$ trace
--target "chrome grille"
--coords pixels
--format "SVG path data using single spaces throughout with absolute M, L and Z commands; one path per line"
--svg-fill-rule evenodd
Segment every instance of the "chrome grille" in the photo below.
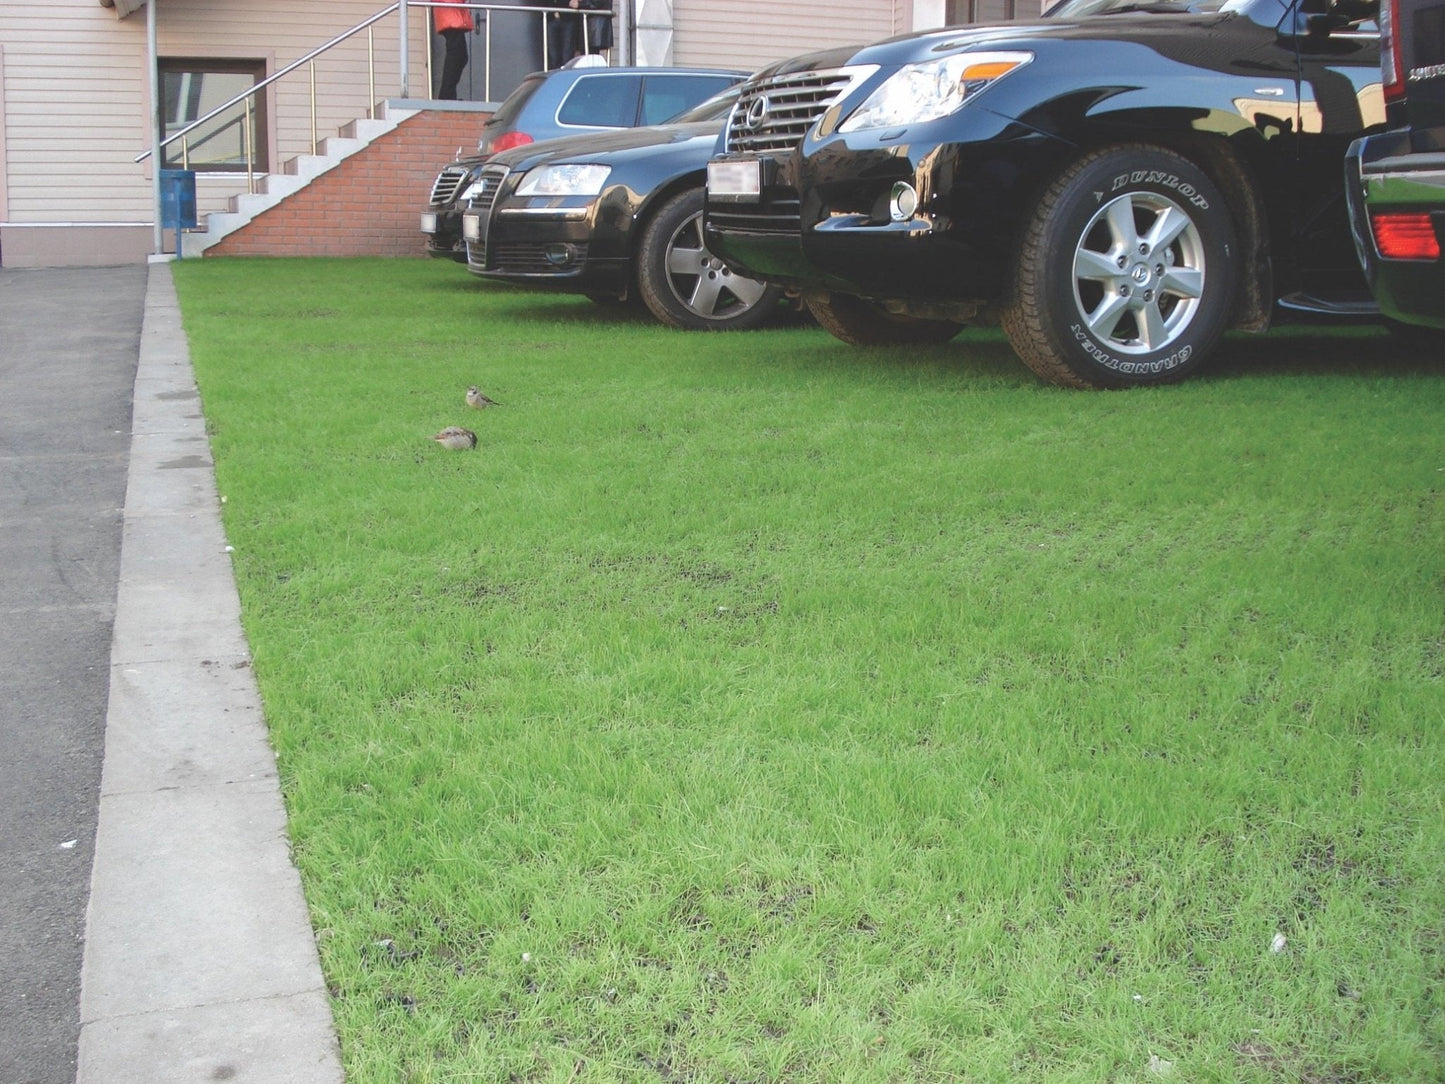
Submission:
M 800 201 L 796 199 L 775 198 L 759 204 L 735 204 L 713 203 L 707 206 L 707 221 L 709 225 L 727 233 L 776 234 L 797 236 L 801 229 Z
M 727 123 L 726 148 L 729 153 L 763 153 L 791 149 L 799 144 L 808 130 L 828 108 L 856 84 L 877 69 L 873 65 L 777 75 L 761 83 L 745 85 Z
M 437 177 L 432 188 L 430 200 L 432 206 L 444 206 L 453 202 L 470 171 L 470 167 L 455 165 L 446 167 Z
M 485 269 L 487 265 L 487 239 L 489 231 L 490 215 L 508 173 L 505 166 L 489 166 L 483 170 L 477 179 L 477 191 L 470 199 L 465 210 L 480 214 L 480 240 L 466 242 L 467 260 L 469 268 Z
M 466 251 L 468 268 L 477 271 L 486 270 L 486 245 L 484 240 L 479 242 L 464 241 Z
M 478 178 L 479 189 L 468 204 L 473 211 L 490 212 L 496 200 L 507 173 L 506 167 L 487 167 Z

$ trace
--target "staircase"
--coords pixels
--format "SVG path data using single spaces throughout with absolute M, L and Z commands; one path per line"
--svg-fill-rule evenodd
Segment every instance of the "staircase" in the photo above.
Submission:
M 283 163 L 281 172 L 261 175 L 257 183 L 258 191 L 230 197 L 228 211 L 205 215 L 205 229 L 182 233 L 182 255 L 186 257 L 200 256 L 230 235 L 247 227 L 258 217 L 309 186 L 352 156 L 362 153 L 375 141 L 393 132 L 404 122 L 421 112 L 422 102 L 384 102 L 377 108 L 375 118 L 358 119 L 343 127 L 337 136 L 320 140 L 316 153 L 296 156 Z M 417 192 L 417 203 L 423 202 L 425 193 Z

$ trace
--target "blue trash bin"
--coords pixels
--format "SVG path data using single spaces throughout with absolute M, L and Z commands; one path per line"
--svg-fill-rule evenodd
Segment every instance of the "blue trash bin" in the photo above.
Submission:
M 195 170 L 162 169 L 160 173 L 162 227 L 176 230 L 197 228 Z

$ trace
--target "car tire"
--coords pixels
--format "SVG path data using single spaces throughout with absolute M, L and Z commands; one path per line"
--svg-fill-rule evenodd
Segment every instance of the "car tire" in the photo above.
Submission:
M 1049 186 L 1025 232 L 1017 258 L 1012 292 L 1001 314 L 1001 324 L 1015 352 L 1040 377 L 1056 384 L 1084 388 L 1110 388 L 1157 384 L 1181 379 L 1197 368 L 1217 344 L 1229 321 L 1235 292 L 1235 230 L 1231 214 L 1218 187 L 1192 162 L 1167 150 L 1147 145 L 1124 145 L 1098 150 L 1076 161 Z
M 820 326 L 840 340 L 858 346 L 924 345 L 948 342 L 959 333 L 964 325 L 951 321 L 913 317 L 890 313 L 874 302 L 850 295 L 834 293 L 805 296 L 806 306 Z
M 774 316 L 782 289 L 734 272 L 708 250 L 703 233 L 704 190 L 696 187 L 668 198 L 647 221 L 640 238 L 638 254 L 638 288 L 643 302 L 659 322 L 686 330 L 738 330 L 758 327 Z

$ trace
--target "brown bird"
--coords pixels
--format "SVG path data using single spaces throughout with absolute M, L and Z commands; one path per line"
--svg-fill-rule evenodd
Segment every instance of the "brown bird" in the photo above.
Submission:
M 468 388 L 466 394 L 466 403 L 476 409 L 482 409 L 486 407 L 500 404 L 480 391 L 478 387 L 474 385 Z
M 449 426 L 430 438 L 449 450 L 461 450 L 474 449 L 477 444 L 477 437 L 475 433 L 467 429 L 456 426 Z

